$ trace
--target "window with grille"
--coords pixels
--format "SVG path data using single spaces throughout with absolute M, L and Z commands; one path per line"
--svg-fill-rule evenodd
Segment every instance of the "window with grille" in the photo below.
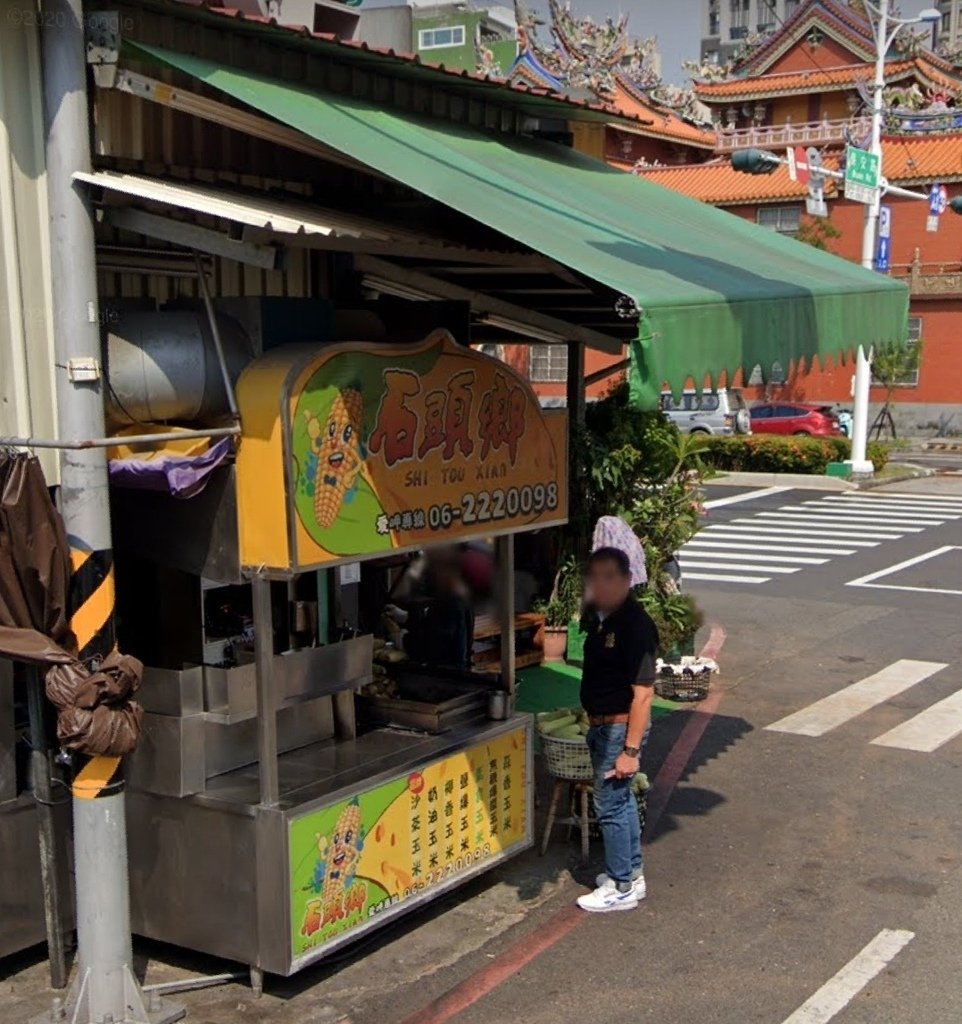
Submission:
M 801 4 L 801 0 L 786 0 L 785 5 L 785 18 L 786 20 L 794 15 L 798 10 Z
M 731 20 L 730 35 L 732 39 L 738 39 L 746 37 L 748 33 L 750 8 L 750 0 L 730 0 L 730 8 Z
M 465 26 L 450 26 L 419 30 L 419 49 L 423 50 L 459 46 L 465 45 Z
M 764 206 L 759 208 L 757 212 L 757 224 L 779 233 L 790 235 L 796 235 L 800 228 L 801 206 L 796 205 L 790 206 Z
M 775 28 L 777 20 L 776 0 L 759 0 L 758 9 L 758 32 L 766 32 Z
M 530 346 L 529 376 L 533 382 L 563 382 L 567 380 L 567 346 L 560 344 L 542 344 Z

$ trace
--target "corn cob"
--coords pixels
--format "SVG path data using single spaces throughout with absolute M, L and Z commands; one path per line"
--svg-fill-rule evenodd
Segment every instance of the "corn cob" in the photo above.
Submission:
M 332 842 L 328 848 L 328 862 L 322 894 L 322 902 L 325 907 L 342 900 L 345 890 L 345 877 L 353 867 L 358 855 L 357 846 L 361 824 L 361 814 L 359 806 L 352 802 L 341 812 L 336 825 Z M 344 863 L 335 869 L 330 860 L 340 849 L 346 853 Z M 351 841 L 344 841 L 349 833 Z
M 317 448 L 318 465 L 314 486 L 314 510 L 316 522 L 323 530 L 331 527 L 340 513 L 346 494 L 353 487 L 362 464 L 360 453 L 360 436 L 363 424 L 363 400 L 360 392 L 353 387 L 341 391 L 333 403 L 323 437 L 320 421 L 309 416 L 308 433 L 315 445 L 319 439 L 321 443 Z M 343 458 L 338 466 L 332 466 L 329 460 L 336 453 Z M 349 439 L 344 438 L 346 427 L 352 428 Z

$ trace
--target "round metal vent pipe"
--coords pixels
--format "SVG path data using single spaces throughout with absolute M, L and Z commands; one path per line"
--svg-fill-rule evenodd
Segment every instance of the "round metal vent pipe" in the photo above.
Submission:
M 204 424 L 229 414 L 229 403 L 209 323 L 203 311 L 181 311 L 124 313 L 118 322 L 107 329 L 104 344 L 104 364 L 107 383 L 106 396 L 107 414 L 112 426 L 125 426 L 136 423 L 163 423 Z M 217 314 L 217 323 L 229 377 L 233 383 L 253 356 L 251 342 L 238 322 L 227 315 Z

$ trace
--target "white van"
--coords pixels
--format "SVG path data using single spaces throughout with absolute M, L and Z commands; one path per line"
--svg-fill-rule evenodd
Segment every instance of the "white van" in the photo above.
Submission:
M 686 389 L 677 398 L 670 392 L 663 392 L 661 396 L 661 408 L 671 422 L 675 423 L 683 433 L 700 433 L 714 435 L 752 434 L 751 414 L 740 390 L 721 388 L 716 392 L 706 389 L 699 393 L 693 389 Z

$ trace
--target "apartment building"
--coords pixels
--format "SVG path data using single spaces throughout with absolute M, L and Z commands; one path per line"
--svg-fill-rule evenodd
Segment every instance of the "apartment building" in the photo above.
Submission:
M 957 50 L 962 44 L 962 0 L 942 0 L 936 5 L 943 16 L 939 31 L 938 40 L 940 45 L 950 50 Z
M 702 61 L 724 63 L 743 45 L 746 39 L 759 32 L 764 33 L 779 27 L 802 6 L 801 0 L 703 0 L 701 55 Z

